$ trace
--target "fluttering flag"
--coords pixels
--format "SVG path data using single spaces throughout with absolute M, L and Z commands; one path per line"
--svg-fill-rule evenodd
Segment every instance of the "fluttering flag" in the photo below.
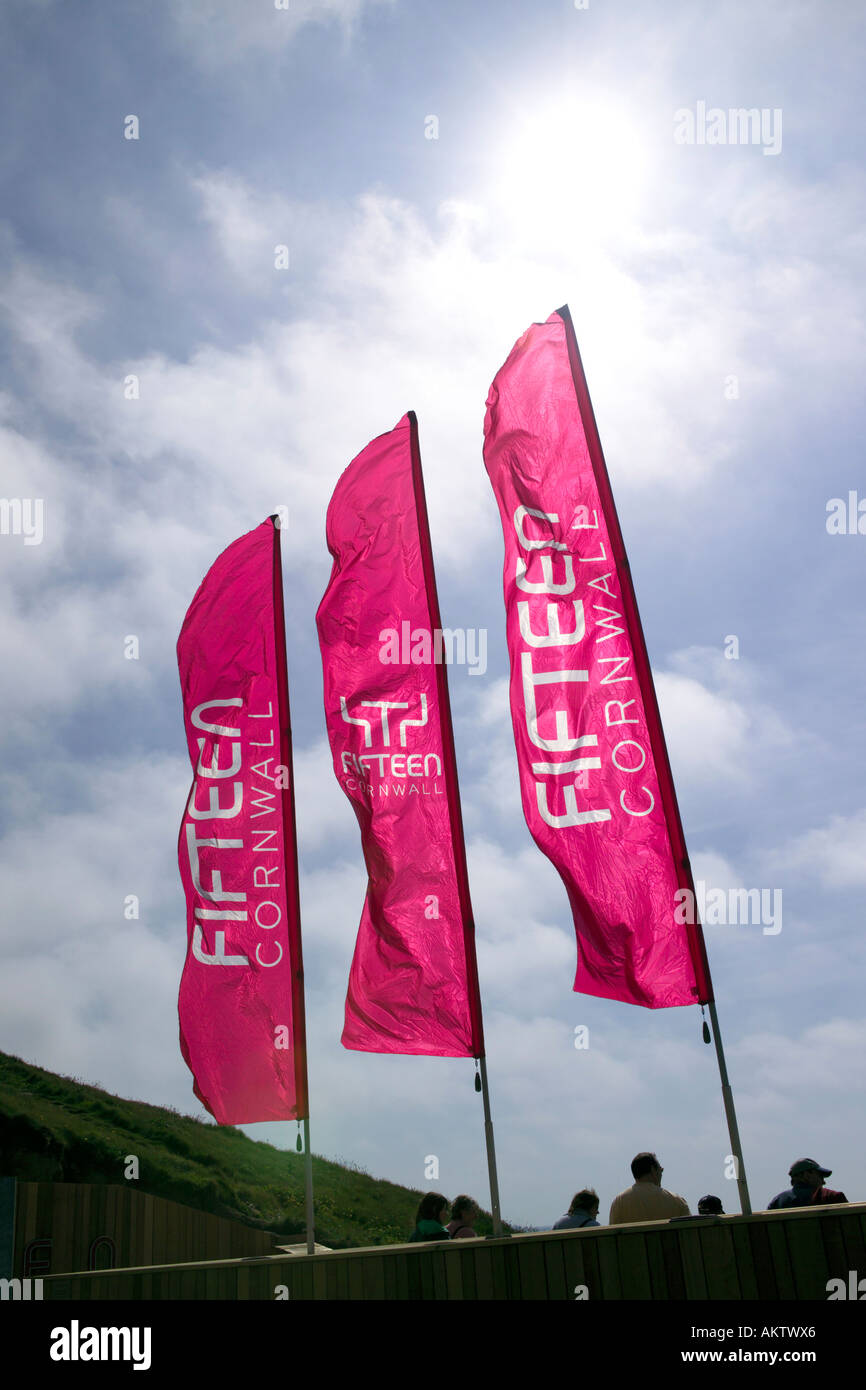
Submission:
M 510 699 L 524 813 L 533 838 L 561 874 L 570 901 L 579 949 L 574 991 L 656 1008 L 709 1002 L 712 992 L 702 933 L 694 917 L 688 861 L 648 658 L 611 490 L 570 316 L 566 307 L 525 332 L 494 379 L 486 406 L 484 460 L 500 509 L 505 541 L 504 590 L 511 671 Z
M 335 773 L 358 818 L 369 881 L 350 974 L 342 1042 L 349 1049 L 372 1052 L 448 1056 L 484 1056 L 474 941 L 446 677 L 415 417 L 410 411 L 391 432 L 374 439 L 345 470 L 336 487 L 327 513 L 327 540 L 335 564 L 317 615 L 324 674 L 324 702 Z
M 209 570 L 189 607 L 177 644 L 186 731 L 194 777 L 178 839 L 179 866 L 187 903 L 188 949 L 179 992 L 180 1046 L 195 1080 L 194 1092 L 221 1125 L 304 1118 L 308 1115 L 303 983 L 290 727 L 279 536 L 274 517 L 228 546 Z

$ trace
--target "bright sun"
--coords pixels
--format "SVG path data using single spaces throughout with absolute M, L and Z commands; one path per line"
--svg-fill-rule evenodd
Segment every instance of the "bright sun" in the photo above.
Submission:
M 648 154 L 637 119 L 608 99 L 572 98 L 565 100 L 545 101 L 524 110 L 504 141 L 493 172 L 493 197 L 518 234 L 531 234 L 544 228 L 549 236 L 552 220 L 568 235 L 590 243 L 627 229 L 638 213 L 648 178 Z

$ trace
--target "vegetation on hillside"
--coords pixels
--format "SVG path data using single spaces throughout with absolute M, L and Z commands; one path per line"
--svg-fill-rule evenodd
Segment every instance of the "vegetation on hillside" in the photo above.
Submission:
M 0 1175 L 27 1180 L 124 1184 L 127 1156 L 135 1155 L 139 1162 L 137 1189 L 281 1235 L 284 1244 L 304 1237 L 304 1156 L 247 1137 L 240 1129 L 181 1114 L 170 1107 L 159 1107 L 117 1097 L 82 1079 L 61 1076 L 0 1052 Z M 374 1178 L 357 1166 L 331 1162 L 313 1155 L 313 1171 L 317 1241 L 334 1249 L 405 1241 L 412 1229 L 421 1192 Z M 489 1234 L 492 1225 L 486 1213 L 475 1225 L 479 1234 Z

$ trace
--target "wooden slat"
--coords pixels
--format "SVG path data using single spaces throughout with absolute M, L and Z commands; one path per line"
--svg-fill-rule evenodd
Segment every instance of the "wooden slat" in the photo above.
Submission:
M 842 1226 L 843 1224 L 836 1215 L 828 1212 L 821 1219 L 820 1230 L 824 1251 L 824 1261 L 826 1268 L 827 1278 L 843 1278 L 847 1283 L 848 1264 Z
M 494 1261 L 493 1257 L 494 1253 L 489 1245 L 474 1247 L 473 1256 L 476 1290 L 476 1299 L 481 1300 L 491 1300 L 495 1298 L 495 1294 L 493 1274 Z
M 500 1258 L 504 1274 L 505 1291 L 502 1297 L 511 1300 L 520 1300 L 522 1296 L 520 1273 L 517 1250 L 513 1244 L 509 1243 L 500 1247 Z
M 71 1215 L 73 1256 L 75 1262 L 74 1266 L 76 1273 L 87 1269 L 86 1251 L 89 1235 L 90 1212 L 91 1208 L 89 1191 L 80 1188 L 80 1184 L 69 1184 L 69 1190 L 73 1198 L 73 1207 Z
M 520 1278 L 520 1292 L 518 1296 L 525 1301 L 548 1300 L 547 1282 L 547 1276 L 543 1245 L 539 1243 L 520 1240 L 515 1242 Z
M 19 1182 L 17 1192 L 14 1273 L 15 1277 L 24 1277 L 24 1252 L 31 1239 L 35 1236 L 36 1216 L 38 1197 L 38 1184 L 31 1182 Z
M 328 1296 L 327 1289 L 327 1285 L 326 1266 L 324 1260 L 315 1260 L 313 1268 L 313 1291 L 315 1299 L 326 1300 Z M 286 1282 L 281 1280 L 275 1280 L 272 1282 Z
M 606 1299 L 620 1300 L 623 1296 L 619 1268 L 619 1254 L 618 1249 L 619 1241 L 617 1237 L 607 1235 L 598 1239 L 597 1246 L 601 1290 L 599 1297 Z
M 345 1300 L 349 1298 L 348 1285 L 347 1260 L 332 1260 L 335 1283 L 335 1292 L 328 1296 L 341 1300 Z
M 76 1249 L 75 1238 L 75 1195 L 71 1185 L 54 1184 L 52 1222 L 51 1235 L 53 1240 L 52 1253 L 52 1272 L 70 1272 L 87 1267 L 85 1253 Z
M 748 1226 L 744 1221 L 731 1221 L 730 1229 L 741 1299 L 751 1301 L 757 1300 L 760 1296 Z
M 275 1301 L 275 1288 L 277 1284 L 287 1281 L 273 1277 L 272 1267 L 262 1266 L 250 1266 L 248 1270 L 249 1279 L 248 1292 L 248 1299 L 258 1301 Z
M 446 1283 L 447 1299 L 452 1300 L 462 1301 L 464 1297 L 464 1291 L 462 1271 L 462 1263 L 459 1252 L 452 1253 L 443 1256 L 444 1267 Z
M 866 1216 L 855 1213 L 847 1213 L 847 1218 L 843 1223 L 843 1238 L 848 1259 L 848 1269 L 858 1271 L 861 1277 L 866 1276 Z
M 703 1300 L 708 1298 L 706 1277 L 702 1262 L 700 1240 L 697 1230 L 680 1226 L 669 1228 L 676 1236 L 681 1256 L 686 1299 Z
M 717 1224 L 709 1222 L 697 1228 L 702 1254 L 702 1261 L 705 1272 L 709 1299 L 741 1300 L 742 1295 L 737 1264 L 730 1227 L 723 1223 Z
M 542 1246 L 545 1263 L 545 1278 L 548 1300 L 554 1300 L 570 1299 L 573 1295 L 568 1285 L 563 1254 L 564 1240 L 551 1240 Z
M 661 1241 L 657 1238 L 649 1237 L 645 1243 L 650 1291 L 648 1297 L 656 1301 L 667 1301 L 672 1298 L 664 1252 Z M 678 1250 L 675 1257 L 679 1262 Z
M 642 1233 L 635 1233 L 619 1235 L 616 1240 L 621 1291 L 620 1297 L 629 1300 L 648 1300 L 652 1298 L 650 1271 L 646 1250 L 646 1241 Z
M 292 1300 L 310 1301 L 314 1298 L 313 1275 L 313 1267 L 311 1261 L 307 1259 L 301 1259 L 292 1265 L 293 1282 L 291 1293 Z M 353 1298 L 357 1296 L 351 1289 L 349 1296 Z
M 585 1239 L 575 1236 L 569 1236 L 554 1243 L 560 1252 L 563 1266 L 565 1285 L 565 1299 L 570 1300 L 576 1299 L 575 1288 L 579 1285 L 587 1285 L 588 1298 L 592 1298 L 592 1290 L 586 1269 L 584 1256 L 587 1250 L 587 1243 Z
M 460 1249 L 459 1259 L 463 1292 L 463 1298 L 467 1301 L 476 1301 L 478 1296 L 476 1278 L 474 1252 L 463 1240 L 456 1243 Z
M 128 1186 L 128 1211 L 127 1222 L 124 1228 L 120 1233 L 117 1250 L 118 1267 L 130 1267 L 136 1263 L 131 1254 L 138 1236 L 138 1232 L 141 1219 L 141 1207 L 140 1196 L 131 1179 Z
M 358 1296 L 366 1300 L 382 1301 L 385 1296 L 385 1281 L 383 1265 L 383 1258 L 374 1256 L 352 1260 L 352 1264 L 358 1266 L 361 1290 Z M 312 1296 L 312 1270 L 308 1263 L 310 1271 L 310 1296 Z
M 385 1300 L 392 1301 L 398 1297 L 397 1268 L 397 1256 L 389 1258 L 383 1256 L 382 1267 L 384 1290 L 383 1296 Z
M 142 1194 L 144 1202 L 144 1217 L 142 1231 L 142 1243 L 139 1256 L 136 1260 L 136 1264 L 149 1265 L 154 1264 L 153 1251 L 154 1212 L 156 1199 L 149 1194 Z
M 795 1295 L 799 1299 L 826 1299 L 825 1251 L 820 1228 L 824 1220 L 824 1213 L 820 1213 L 817 1219 L 791 1219 L 785 1223 L 788 1250 L 791 1258 Z
M 444 1262 L 445 1258 L 444 1252 L 438 1244 L 432 1251 L 432 1264 L 434 1280 L 434 1298 L 439 1299 L 446 1299 L 448 1295 L 446 1274 Z
M 418 1266 L 420 1278 L 420 1297 L 426 1301 L 436 1298 L 433 1266 L 431 1257 L 432 1253 L 432 1247 L 420 1248 L 417 1255 L 413 1251 L 412 1259 Z
M 407 1293 L 407 1297 L 412 1300 L 420 1300 L 423 1296 L 423 1285 L 421 1265 L 415 1254 L 404 1253 Z
M 99 1234 L 107 1236 L 113 1242 L 115 1254 L 112 1258 L 115 1265 L 120 1266 L 116 1258 L 119 1233 L 121 1228 L 125 1224 L 125 1217 L 127 1209 L 126 1194 L 121 1188 L 111 1185 L 106 1190 L 106 1202 L 105 1223 L 103 1229 Z M 104 1247 L 101 1253 L 101 1257 L 106 1258 Z
M 167 1263 L 170 1258 L 166 1253 L 169 1248 L 169 1227 L 166 1203 L 158 1198 L 154 1198 L 154 1257 L 156 1263 Z
M 582 1264 L 582 1277 L 572 1280 L 572 1284 L 581 1283 L 586 1285 L 588 1292 L 588 1300 L 594 1301 L 602 1298 L 602 1277 L 599 1261 L 598 1250 L 601 1243 L 600 1239 L 581 1237 L 569 1242 L 567 1248 L 570 1252 L 573 1247 Z
M 774 1264 L 774 1255 L 770 1243 L 767 1222 L 759 1221 L 744 1222 L 742 1227 L 747 1233 L 752 1256 L 752 1266 L 754 1270 L 760 1300 L 779 1300 L 779 1291 Z
M 778 1297 L 783 1300 L 792 1300 L 796 1298 L 796 1293 L 786 1235 L 786 1227 L 789 1223 L 781 1216 L 769 1220 L 766 1224 L 766 1233 L 772 1257 L 773 1267 L 778 1290 Z

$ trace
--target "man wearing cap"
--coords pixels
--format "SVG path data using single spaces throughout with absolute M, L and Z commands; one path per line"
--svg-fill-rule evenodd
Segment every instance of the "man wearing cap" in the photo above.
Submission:
M 848 1200 L 844 1193 L 832 1190 L 823 1186 L 823 1179 L 831 1175 L 832 1170 L 824 1168 L 812 1159 L 805 1158 L 796 1161 L 789 1169 L 792 1184 L 791 1188 L 775 1196 L 768 1204 L 768 1209 L 775 1209 L 806 1206 L 829 1203 L 847 1203 Z

